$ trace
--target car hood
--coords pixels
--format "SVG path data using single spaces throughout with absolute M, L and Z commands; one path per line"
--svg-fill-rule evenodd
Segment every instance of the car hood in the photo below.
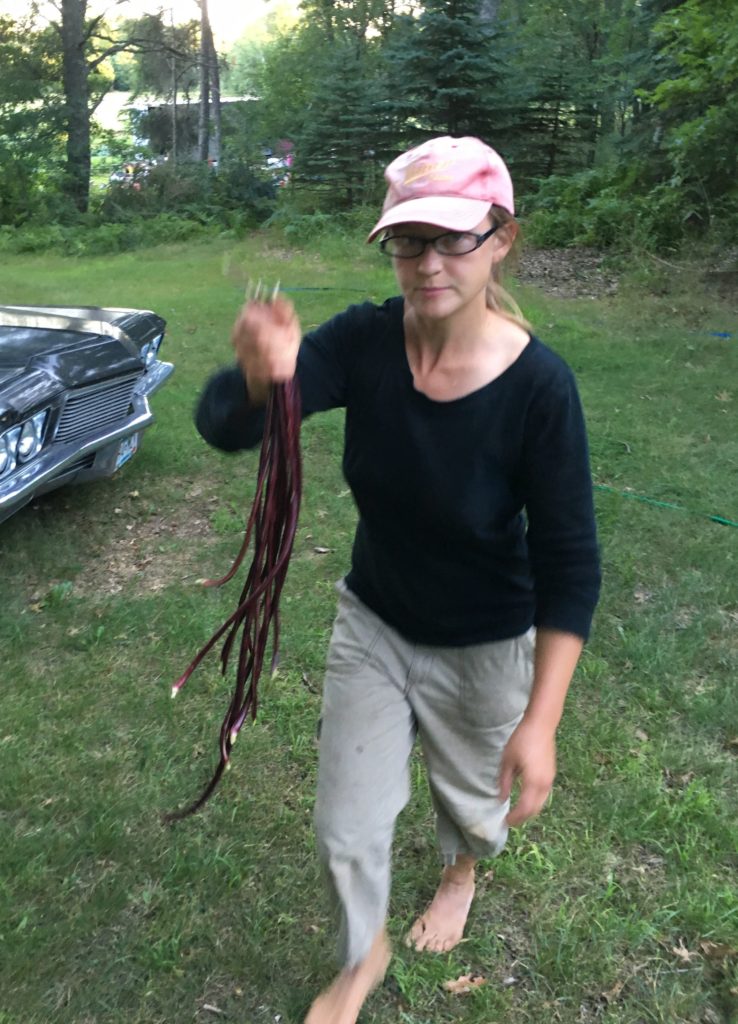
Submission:
M 6 367 L 0 364 L 0 387 L 17 376 L 19 371 L 11 365 L 10 367 Z
M 23 405 L 31 396 L 35 402 L 43 401 L 67 387 L 84 385 L 124 373 L 142 370 L 141 347 L 163 331 L 166 323 L 153 312 L 124 309 L 103 309 L 95 307 L 40 307 L 0 306 L 0 382 L 4 392 L 0 399 L 0 409 L 17 407 L 16 387 L 23 381 Z
M 19 371 L 34 368 L 42 369 L 67 386 L 74 382 L 85 383 L 119 371 L 140 368 L 141 362 L 137 349 L 133 353 L 120 339 L 100 338 L 100 335 L 79 331 L 54 330 L 15 326 L 0 325 L 0 373 L 13 375 Z

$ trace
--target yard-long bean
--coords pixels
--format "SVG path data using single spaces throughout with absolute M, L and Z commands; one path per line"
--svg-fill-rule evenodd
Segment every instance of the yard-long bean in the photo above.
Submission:
M 256 718 L 258 702 L 258 687 L 270 634 L 272 638 L 271 671 L 276 667 L 280 635 L 279 602 L 295 538 L 301 497 L 302 474 L 300 448 L 301 405 L 298 384 L 294 380 L 273 386 L 267 406 L 255 494 L 241 548 L 229 572 L 220 579 L 206 581 L 207 586 L 220 586 L 233 578 L 253 543 L 253 557 L 236 609 L 206 643 L 172 687 L 172 697 L 176 695 L 211 649 L 225 636 L 220 656 L 221 671 L 225 675 L 239 635 L 235 688 L 220 730 L 220 756 L 214 774 L 197 799 L 187 806 L 166 816 L 169 821 L 181 819 L 199 810 L 215 790 L 229 762 L 233 745 L 247 717 Z

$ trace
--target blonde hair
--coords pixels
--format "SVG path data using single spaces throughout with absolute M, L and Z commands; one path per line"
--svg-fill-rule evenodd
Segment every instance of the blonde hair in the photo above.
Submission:
M 502 285 L 503 265 L 513 263 L 518 259 L 520 245 L 519 240 L 519 233 L 517 233 L 510 252 L 504 260 L 495 263 L 492 268 L 486 291 L 486 299 L 487 307 L 506 319 L 516 324 L 524 329 L 529 330 L 531 326 L 524 316 L 516 301 Z M 508 211 L 501 207 L 493 205 L 490 209 L 491 226 L 502 228 L 512 225 L 518 225 L 514 217 Z

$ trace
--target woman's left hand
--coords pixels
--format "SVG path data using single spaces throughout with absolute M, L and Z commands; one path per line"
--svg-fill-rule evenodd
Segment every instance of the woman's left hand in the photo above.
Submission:
M 556 773 L 556 753 L 555 732 L 548 726 L 543 726 L 524 717 L 511 736 L 503 753 L 500 775 L 500 795 L 503 800 L 509 799 L 515 779 L 520 777 L 521 787 L 517 800 L 507 817 L 507 825 L 518 826 L 541 811 L 551 791 Z

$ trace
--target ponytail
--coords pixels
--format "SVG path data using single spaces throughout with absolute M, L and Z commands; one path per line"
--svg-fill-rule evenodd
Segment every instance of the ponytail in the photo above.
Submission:
M 489 309 L 526 330 L 531 326 L 524 316 L 516 301 L 501 284 L 503 261 L 494 264 L 491 272 L 486 291 L 486 302 Z M 512 215 L 501 207 L 491 206 L 490 215 L 493 226 L 502 227 L 516 223 Z M 513 245 L 513 260 L 516 255 L 517 243 Z

